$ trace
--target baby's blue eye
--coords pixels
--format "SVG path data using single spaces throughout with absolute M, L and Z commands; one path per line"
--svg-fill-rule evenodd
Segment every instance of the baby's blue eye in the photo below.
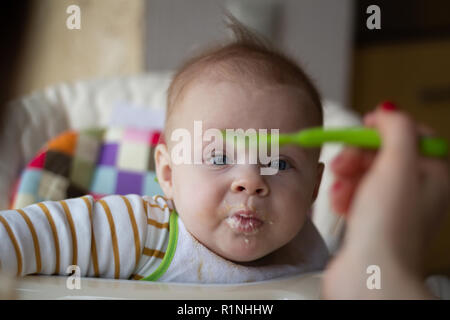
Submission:
M 269 165 L 272 167 L 277 168 L 279 170 L 286 170 L 292 167 L 290 165 L 286 160 L 280 159 L 276 159 L 278 160 L 271 161 Z
M 210 158 L 209 162 L 212 164 L 217 165 L 223 165 L 227 164 L 227 156 L 225 155 L 214 155 Z

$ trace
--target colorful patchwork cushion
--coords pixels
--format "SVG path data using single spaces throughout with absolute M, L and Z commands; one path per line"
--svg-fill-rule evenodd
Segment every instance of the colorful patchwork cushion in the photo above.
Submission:
M 37 155 L 26 167 L 16 185 L 10 208 L 22 208 L 28 205 L 42 201 L 49 200 L 55 201 L 90 194 L 97 199 L 109 194 L 136 194 L 145 195 L 162 194 L 159 184 L 155 180 L 154 148 L 158 142 L 160 135 L 160 131 L 115 127 L 111 128 L 97 128 L 78 131 L 68 131 L 51 140 L 39 151 Z

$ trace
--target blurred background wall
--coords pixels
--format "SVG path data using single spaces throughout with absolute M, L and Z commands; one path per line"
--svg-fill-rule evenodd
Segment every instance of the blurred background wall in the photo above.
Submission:
M 27 2 L 30 11 L 21 59 L 21 63 L 17 70 L 20 75 L 13 96 L 18 96 L 63 81 L 70 81 L 121 74 L 129 74 L 143 71 L 145 63 L 144 36 L 145 0 L 31 0 L 17 0 Z M 78 5 L 81 10 L 81 30 L 75 29 L 71 30 L 66 27 L 66 20 L 71 15 L 65 11 L 69 5 Z
M 24 94 L 58 82 L 84 79 L 95 76 L 103 76 L 150 71 L 172 71 L 195 51 L 228 38 L 222 14 L 224 8 L 228 9 L 242 20 L 259 31 L 304 66 L 318 85 L 323 96 L 345 105 L 349 100 L 351 61 L 353 10 L 353 0 L 303 0 L 213 0 L 47 0 L 30 0 L 29 5 L 31 14 L 29 18 L 23 58 L 19 72 L 24 75 L 18 84 L 16 95 Z M 66 27 L 67 7 L 74 4 L 81 8 L 81 30 L 70 30 Z
M 183 59 L 204 46 L 228 38 L 223 21 L 223 8 L 230 10 L 237 18 L 268 38 L 303 66 L 319 87 L 323 96 L 342 104 L 348 104 L 349 94 L 350 68 L 353 38 L 353 14 L 354 2 L 350 0 L 274 0 L 218 0 L 214 1 L 206 0 L 148 0 L 146 17 L 147 27 L 147 43 L 146 64 L 148 70 L 172 70 L 178 66 Z

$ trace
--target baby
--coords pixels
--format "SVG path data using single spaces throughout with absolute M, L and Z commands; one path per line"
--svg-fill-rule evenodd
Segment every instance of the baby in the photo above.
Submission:
M 297 131 L 303 128 L 322 125 L 322 112 L 319 94 L 303 71 L 292 61 L 263 43 L 239 25 L 232 25 L 238 40 L 224 46 L 213 49 L 191 59 L 177 72 L 168 91 L 168 102 L 163 140 L 155 148 L 156 174 L 165 196 L 111 195 L 96 201 L 90 196 L 59 201 L 46 201 L 18 210 L 0 211 L 0 268 L 22 275 L 31 274 L 64 274 L 77 269 L 81 276 L 119 278 L 198 283 L 234 283 L 264 280 L 323 269 L 327 263 L 328 253 L 325 244 L 310 219 L 309 212 L 318 192 L 324 165 L 318 161 L 320 150 L 285 146 L 279 148 L 279 157 L 268 163 L 279 171 L 273 175 L 260 175 L 260 163 L 236 164 L 230 161 L 233 150 L 214 150 L 205 154 L 200 164 L 194 163 L 174 164 L 172 152 L 176 141 L 172 141 L 172 132 L 178 128 L 185 128 L 193 135 L 194 121 L 202 121 L 203 130 L 212 129 L 279 129 L 280 133 Z

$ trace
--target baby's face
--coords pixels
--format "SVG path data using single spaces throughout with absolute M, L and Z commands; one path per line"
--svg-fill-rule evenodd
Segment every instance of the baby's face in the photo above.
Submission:
M 260 175 L 260 164 L 228 164 L 227 159 L 220 156 L 205 155 L 203 164 L 187 164 L 175 165 L 170 161 L 171 150 L 165 150 L 165 146 L 160 146 L 156 153 L 158 176 L 161 186 L 168 197 L 173 199 L 174 204 L 187 229 L 201 243 L 224 258 L 235 261 L 250 261 L 255 260 L 275 251 L 290 242 L 302 228 L 320 183 L 321 167 L 317 160 L 317 155 L 314 151 L 291 146 L 284 146 L 279 148 L 279 172 L 274 175 Z M 280 133 L 296 131 L 313 124 L 312 106 L 306 106 L 310 102 L 301 92 L 290 86 L 267 86 L 256 88 L 237 83 L 223 81 L 211 83 L 201 82 L 189 88 L 173 116 L 173 128 L 187 128 L 193 136 L 194 121 L 202 121 L 203 132 L 210 128 L 225 129 L 268 129 L 279 129 Z M 157 159 L 162 156 L 166 157 L 167 163 Z M 220 160 L 226 163 L 220 165 Z

